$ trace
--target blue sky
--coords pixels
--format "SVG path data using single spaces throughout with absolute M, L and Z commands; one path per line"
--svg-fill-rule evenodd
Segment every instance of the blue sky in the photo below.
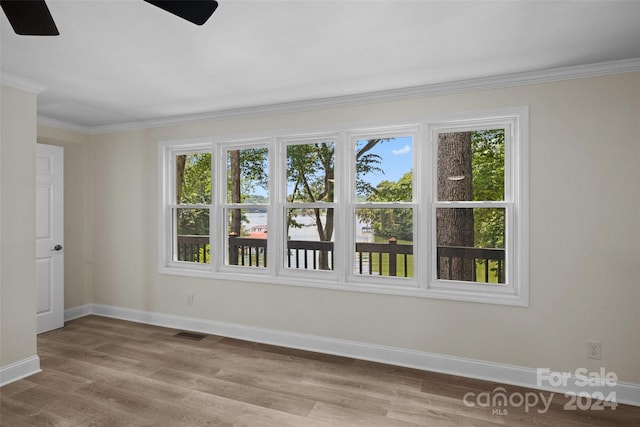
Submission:
M 379 154 L 383 162 L 380 166 L 384 171 L 384 175 L 379 173 L 372 173 L 365 175 L 366 179 L 375 186 L 380 182 L 384 180 L 392 181 L 396 181 L 412 169 L 413 144 L 412 137 L 403 137 L 395 138 L 378 143 L 369 153 Z
M 413 146 L 412 137 L 407 136 L 389 139 L 377 144 L 369 153 L 378 154 L 382 159 L 382 164 L 379 165 L 385 174 L 379 172 L 366 174 L 365 177 L 374 187 L 383 180 L 393 181 L 397 181 L 406 173 L 412 169 Z M 259 195 L 266 196 L 266 191 L 262 188 L 255 186 L 253 193 Z

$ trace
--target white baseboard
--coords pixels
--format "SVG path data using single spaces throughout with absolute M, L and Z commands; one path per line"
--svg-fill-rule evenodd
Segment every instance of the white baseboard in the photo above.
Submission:
M 40 360 L 37 355 L 0 367 L 0 387 L 13 382 L 14 382 L 32 375 L 41 372 L 40 365 Z
M 341 356 L 424 370 L 548 391 L 560 394 L 588 392 L 602 392 L 606 398 L 613 392 L 617 402 L 636 406 L 640 406 L 640 384 L 616 381 L 614 385 L 590 386 L 585 388 L 584 379 L 571 373 L 563 383 L 559 385 L 540 380 L 537 369 L 405 349 L 290 332 L 229 323 L 98 304 L 93 304 L 65 311 L 65 318 L 81 313 L 98 315 L 176 329 L 192 331 L 229 337 L 268 344 Z
M 74 307 L 70 309 L 65 310 L 64 315 L 64 320 L 65 322 L 88 315 L 93 313 L 93 304 L 85 304 L 80 306 Z

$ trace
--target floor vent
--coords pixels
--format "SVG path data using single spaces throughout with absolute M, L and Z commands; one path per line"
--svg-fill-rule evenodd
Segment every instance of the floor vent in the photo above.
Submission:
M 175 336 L 176 337 L 193 340 L 199 341 L 204 339 L 207 335 L 203 334 L 196 333 L 190 332 L 180 332 L 173 336 Z

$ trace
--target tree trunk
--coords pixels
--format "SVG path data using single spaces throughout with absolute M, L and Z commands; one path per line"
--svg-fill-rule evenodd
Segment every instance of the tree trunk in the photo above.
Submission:
M 242 203 L 241 194 L 241 181 L 240 158 L 240 150 L 229 150 L 230 161 L 231 189 L 231 203 Z M 236 236 L 241 237 L 241 223 L 242 217 L 240 209 L 232 209 L 231 228 L 230 233 L 235 233 Z
M 329 202 L 334 202 L 334 184 L 335 180 L 334 173 L 334 168 L 332 164 L 332 157 L 333 153 L 332 153 L 324 158 L 323 165 L 325 172 L 324 183 L 327 194 L 325 200 Z M 331 241 L 334 230 L 334 209 L 327 209 L 326 214 L 326 221 L 324 230 L 320 221 L 319 210 L 316 208 L 316 222 L 321 241 Z M 326 270 L 330 270 L 329 259 L 329 251 L 320 251 L 319 258 L 319 269 Z
M 471 132 L 439 133 L 438 142 L 438 172 L 437 176 L 438 196 L 439 201 L 473 201 Z M 472 208 L 439 208 L 436 215 L 437 225 L 437 246 L 453 246 L 474 247 L 474 220 Z M 442 259 L 438 277 L 442 279 L 471 281 L 475 266 L 473 260 L 451 259 Z
M 179 204 L 181 203 L 183 188 L 185 167 L 186 161 L 186 155 L 177 155 L 176 158 L 176 203 Z

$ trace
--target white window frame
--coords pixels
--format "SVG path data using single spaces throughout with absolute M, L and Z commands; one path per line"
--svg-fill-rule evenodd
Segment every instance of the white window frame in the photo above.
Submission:
M 479 114 L 455 116 L 430 122 L 427 127 L 427 131 L 430 148 L 430 187 L 428 197 L 430 201 L 429 220 L 430 227 L 429 272 L 426 294 L 433 297 L 480 302 L 527 306 L 529 297 L 528 280 L 528 140 L 528 109 L 524 107 Z M 437 279 L 436 256 L 436 212 L 437 208 L 505 208 L 505 284 L 489 284 Z M 437 201 L 437 146 L 439 133 L 458 132 L 492 129 L 505 128 L 505 192 L 503 201 Z
M 245 209 L 254 207 L 267 209 L 267 229 L 271 230 L 274 225 L 274 186 L 272 177 L 273 171 L 273 146 L 271 137 L 261 139 L 239 140 L 220 142 L 217 146 L 218 169 L 220 173 L 216 178 L 217 185 L 215 193 L 219 195 L 218 202 L 215 209 L 218 213 L 220 219 L 215 225 L 217 234 L 224 237 L 222 247 L 217 250 L 217 263 L 220 272 L 229 272 L 245 274 L 268 275 L 273 275 L 275 271 L 274 260 L 269 254 L 267 266 L 261 268 L 253 266 L 231 265 L 227 264 L 227 255 L 229 248 L 229 237 L 227 233 L 227 218 L 225 214 L 228 209 Z M 253 149 L 251 148 L 266 148 L 268 152 L 267 156 L 268 170 L 268 190 L 269 204 L 258 204 L 242 203 L 234 204 L 228 202 L 227 173 L 227 152 L 233 150 Z M 267 246 L 267 254 L 276 252 L 275 238 L 268 231 Z
M 464 113 L 375 127 L 343 127 L 315 132 L 267 133 L 245 136 L 239 135 L 216 139 L 177 140 L 160 142 L 158 154 L 159 193 L 159 273 L 177 275 L 362 292 L 520 306 L 527 306 L 529 299 L 528 150 L 528 107 L 515 107 L 488 111 Z M 413 138 L 413 171 L 414 197 L 411 203 L 403 202 L 366 204 L 366 207 L 410 207 L 414 209 L 414 278 L 355 275 L 355 209 L 360 206 L 355 199 L 355 140 L 376 137 L 396 137 L 410 134 Z M 499 285 L 436 279 L 435 222 L 435 208 L 448 207 L 506 207 L 506 285 Z M 505 134 L 505 200 L 496 202 L 442 202 L 435 199 L 437 148 L 437 132 L 485 129 L 507 127 L 510 135 Z M 227 249 L 225 208 L 246 207 L 227 203 L 226 152 L 230 149 L 243 149 L 267 146 L 269 154 L 269 204 L 267 208 L 269 237 L 267 242 L 268 264 L 266 268 L 226 265 L 224 253 Z M 207 264 L 173 260 L 172 209 L 176 207 L 171 199 L 175 193 L 175 155 L 209 151 L 212 155 L 212 205 L 184 206 L 209 208 L 211 262 Z M 285 268 L 286 238 L 285 209 L 300 207 L 333 208 L 335 217 L 334 240 L 334 269 L 329 271 Z M 307 144 L 328 141 L 335 143 L 335 198 L 333 202 L 313 203 L 286 203 L 287 179 L 287 146 L 291 144 Z
M 421 132 L 421 126 L 417 125 L 392 126 L 347 132 L 348 147 L 348 166 L 344 172 L 349 177 L 346 181 L 348 186 L 345 199 L 345 210 L 348 216 L 345 227 L 348 231 L 346 241 L 347 248 L 346 255 L 348 270 L 346 275 L 348 280 L 355 284 L 394 288 L 394 287 L 419 288 L 418 267 L 416 260 L 420 259 L 421 255 L 418 242 L 421 231 L 419 216 L 420 178 L 418 164 L 421 152 L 420 136 Z M 355 224 L 356 217 L 355 212 L 357 208 L 380 208 L 384 209 L 403 208 L 413 209 L 413 232 L 414 240 L 413 249 L 414 269 L 412 278 L 355 274 L 356 251 Z M 356 202 L 356 183 L 357 179 L 356 166 L 356 153 L 357 141 L 379 138 L 394 138 L 408 136 L 412 138 L 412 169 L 413 173 L 412 202 Z
M 180 273 L 184 272 L 188 275 L 202 276 L 213 270 L 215 266 L 213 238 L 215 226 L 214 203 L 213 194 L 211 204 L 176 204 L 175 199 L 176 189 L 175 170 L 176 156 L 181 155 L 210 152 L 212 157 L 212 177 L 215 177 L 214 156 L 213 146 L 210 140 L 198 141 L 184 141 L 161 142 L 159 152 L 159 172 L 161 185 L 159 189 L 159 199 L 161 204 L 159 224 L 159 260 L 160 272 L 167 273 Z M 200 263 L 176 260 L 174 256 L 176 252 L 177 239 L 174 239 L 174 231 L 176 227 L 173 210 L 179 208 L 209 209 L 209 240 L 211 256 L 208 263 Z
M 277 167 L 279 174 L 278 182 L 279 186 L 277 210 L 277 225 L 276 229 L 281 250 L 277 251 L 278 261 L 277 270 L 278 276 L 300 279 L 307 279 L 320 284 L 329 280 L 337 283 L 343 281 L 343 246 L 335 238 L 341 230 L 342 218 L 343 214 L 339 202 L 342 196 L 340 183 L 334 183 L 334 202 L 313 202 L 309 203 L 295 202 L 291 203 L 287 202 L 287 147 L 293 145 L 300 145 L 329 142 L 334 142 L 334 167 L 335 177 L 339 176 L 342 169 L 342 155 L 339 148 L 344 144 L 341 134 L 337 132 L 328 133 L 304 134 L 277 138 L 277 143 L 279 155 L 279 161 Z M 287 237 L 285 233 L 286 227 L 286 209 L 304 209 L 306 208 L 334 209 L 334 235 L 333 270 L 318 270 L 289 268 L 285 266 L 286 259 Z

